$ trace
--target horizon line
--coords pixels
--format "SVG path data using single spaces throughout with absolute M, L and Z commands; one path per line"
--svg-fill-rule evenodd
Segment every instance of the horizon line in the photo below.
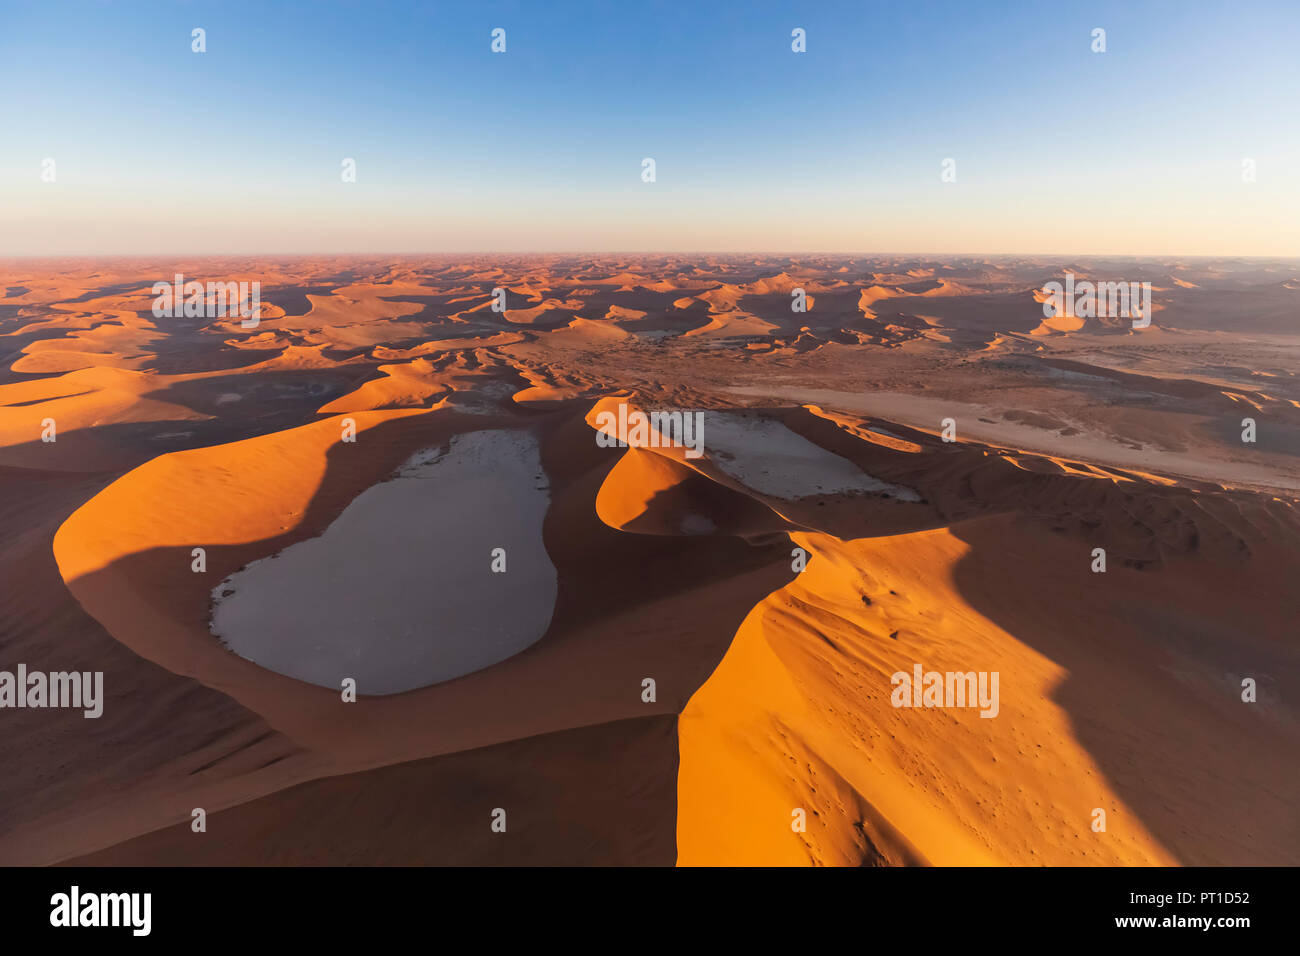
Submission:
M 795 258 L 816 256 L 945 258 L 1032 259 L 1096 258 L 1273 261 L 1300 260 L 1300 254 L 1210 253 L 1056 252 L 943 252 L 904 250 L 884 251 L 817 250 L 811 251 L 767 250 L 606 250 L 602 251 L 582 250 L 545 251 L 539 250 L 467 250 L 453 251 L 339 251 L 331 252 L 299 251 L 278 251 L 130 252 L 0 253 L 0 261 L 66 259 L 123 260 L 173 258 L 275 258 L 385 257 L 402 258 L 473 256 L 480 257 L 528 256 L 532 257 L 689 256 L 744 257 L 754 256 Z

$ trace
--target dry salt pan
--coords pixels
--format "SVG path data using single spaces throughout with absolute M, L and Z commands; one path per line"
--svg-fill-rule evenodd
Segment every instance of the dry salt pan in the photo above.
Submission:
M 721 470 L 759 493 L 788 500 L 818 495 L 857 492 L 886 493 L 905 501 L 918 501 L 921 497 L 912 489 L 882 481 L 864 473 L 853 463 L 807 440 L 778 421 L 739 413 L 709 412 L 705 418 L 703 430 L 705 455 Z
M 479 670 L 519 653 L 539 639 L 549 626 L 557 590 L 557 575 L 542 541 L 542 525 L 550 499 L 535 436 L 522 430 L 485 430 L 454 436 L 446 450 L 431 449 L 415 454 L 392 478 L 361 493 L 320 536 L 293 545 L 230 576 L 214 590 L 213 632 L 235 653 L 278 673 L 338 690 L 345 678 L 355 678 L 358 695 L 393 694 L 441 682 Z

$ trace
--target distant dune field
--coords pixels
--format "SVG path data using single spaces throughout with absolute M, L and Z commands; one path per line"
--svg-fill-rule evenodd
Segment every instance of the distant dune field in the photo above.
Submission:
M 14 709 L 0 741 L 0 864 L 19 864 L 1294 865 L 1300 862 L 1300 711 L 1279 691 L 1300 681 L 1300 265 L 1296 261 L 799 256 L 551 256 L 0 261 L 0 667 L 104 672 L 104 715 Z M 153 284 L 175 276 L 260 283 L 261 315 L 157 315 Z M 1150 283 L 1149 315 L 1046 315 L 1047 287 L 1067 274 L 1081 281 Z M 928 699 L 898 677 L 996 674 L 996 701 Z M 190 840 L 196 806 L 222 838 Z

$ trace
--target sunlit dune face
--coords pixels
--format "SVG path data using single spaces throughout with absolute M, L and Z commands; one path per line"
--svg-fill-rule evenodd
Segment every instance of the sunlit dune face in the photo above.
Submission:
M 523 759 L 542 779 L 618 791 L 581 825 L 620 862 L 807 865 L 1291 863 L 1297 714 L 1275 688 L 1300 674 L 1291 640 L 1300 557 L 1299 268 L 1293 263 L 814 256 L 557 255 L 25 263 L 0 271 L 0 472 L 16 534 L 5 570 L 68 622 L 68 652 L 107 660 L 109 683 L 187 702 L 165 735 L 113 724 L 113 733 L 138 740 L 149 784 L 113 779 L 122 801 L 58 830 L 38 814 L 20 822 L 3 856 L 53 863 L 98 849 L 130 862 L 203 852 L 168 836 L 172 803 L 226 805 L 252 820 L 283 819 L 291 846 L 308 842 L 317 785 L 384 789 L 379 773 L 413 761 L 438 780 Z M 1047 316 L 1045 285 L 1068 271 L 1075 276 L 1152 283 L 1156 303 L 1150 328 L 1113 316 Z M 261 282 L 262 317 L 155 314 L 147 289 L 178 274 Z M 898 705 L 899 674 L 997 676 L 997 701 Z M 517 862 L 573 861 L 573 831 L 538 826 Z M 429 815 L 417 844 L 479 857 L 490 848 Z M 540 781 L 517 796 L 533 819 L 552 822 L 570 806 Z M 665 801 L 640 832 L 627 838 L 627 813 L 650 793 Z M 1244 677 L 1265 688 L 1259 707 L 1242 703 Z M 222 853 L 271 853 L 235 835 Z M 50 634 L 23 631 L 35 655 Z

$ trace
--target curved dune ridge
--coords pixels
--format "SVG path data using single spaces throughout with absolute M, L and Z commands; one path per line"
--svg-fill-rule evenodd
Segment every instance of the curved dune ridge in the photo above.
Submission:
M 0 863 L 600 863 L 812 865 L 1293 865 L 1300 713 L 1283 689 L 1299 683 L 1300 517 L 1296 502 L 1300 385 L 1281 337 L 1242 344 L 1279 327 L 1287 289 L 1270 266 L 1241 267 L 1269 306 L 1232 338 L 1205 333 L 1200 295 L 1231 290 L 1195 266 L 1162 284 L 1159 320 L 1141 337 L 1088 327 L 1042 335 L 1037 289 L 1058 264 L 953 265 L 901 257 L 874 261 L 555 259 L 284 265 L 264 330 L 229 322 L 113 322 L 112 314 L 148 308 L 132 276 L 108 272 L 61 285 L 20 274 L 0 319 L 12 356 L 0 385 L 0 520 L 14 531 L 0 557 L 0 607 L 14 655 L 104 668 L 108 702 L 89 736 L 29 722 L 6 742 L 17 791 L 41 786 L 49 799 L 10 812 Z M 922 672 L 998 675 L 996 706 L 898 706 L 895 676 Z M 603 415 L 621 409 L 702 415 L 698 456 L 668 426 L 622 448 Z M 205 806 L 218 841 L 192 840 L 192 807 Z M 509 810 L 508 837 L 486 827 L 492 807 Z M 811 312 L 791 313 L 792 288 L 809 291 Z M 58 443 L 39 439 L 43 418 L 58 420 Z M 490 309 L 496 286 L 509 289 L 505 314 Z M 1243 417 L 1257 421 L 1258 443 L 1242 442 Z M 72 770 L 51 781 L 45 752 Z
M 1227 715 L 1228 694 L 1204 694 L 1206 684 L 1222 680 L 1208 661 L 1182 656 L 1180 678 L 1205 696 L 1178 706 L 1181 716 L 1152 727 L 1147 706 L 1117 706 L 1099 673 L 1083 703 L 1062 692 L 1071 675 L 1038 641 L 1018 639 L 966 593 L 976 556 L 973 541 L 1002 550 L 1008 592 L 1057 595 L 1053 603 L 1025 602 L 1031 635 L 1049 634 L 1056 651 L 1068 643 L 1081 655 L 1124 655 L 1129 670 L 1116 692 L 1138 698 L 1167 692 L 1168 677 L 1145 656 L 1152 640 L 1142 626 L 1112 622 L 1109 607 L 1128 605 L 1145 624 L 1182 616 L 1157 609 L 1164 600 L 1212 615 L 1225 634 L 1234 630 L 1234 612 L 1206 607 L 1198 576 L 1154 598 L 1140 580 L 1125 580 L 1108 593 L 1050 530 L 1012 520 L 1008 514 L 923 532 L 856 539 L 793 532 L 789 539 L 809 555 L 807 570 L 753 608 L 712 676 L 693 696 L 680 717 L 677 840 L 679 864 L 1037 864 L 1167 865 L 1178 861 L 1127 799 L 1077 731 L 1073 722 L 1106 723 L 1108 742 L 1159 739 L 1168 766 L 1205 759 L 1198 738 L 1168 732 L 1191 720 L 1205 734 Z M 598 507 L 605 521 L 629 529 L 689 534 L 681 515 L 708 496 L 683 489 L 701 475 L 676 462 L 679 448 L 631 448 L 602 487 Z M 916 664 L 947 673 L 994 669 L 1011 691 L 990 721 L 975 712 L 898 709 L 891 704 L 891 676 Z M 1227 853 L 1237 836 L 1199 796 L 1189 777 L 1182 776 L 1177 824 L 1201 846 Z M 713 412 L 705 422 L 742 420 L 759 463 L 765 450 L 785 465 L 782 476 L 797 480 L 799 468 L 788 461 L 790 445 L 771 421 Z M 1252 580 L 1238 564 L 1218 572 L 1261 595 L 1249 631 L 1279 635 L 1286 628 L 1265 599 L 1281 582 Z M 1030 456 L 1006 456 L 1006 466 L 1050 475 L 1105 476 Z M 859 438 L 910 455 L 922 450 L 879 427 L 863 428 L 837 416 Z M 1035 494 L 1004 470 L 994 508 L 1029 502 Z M 1174 512 L 1160 518 L 1159 534 L 1177 550 L 1187 547 Z M 1279 826 L 1286 813 L 1283 804 L 1267 796 L 1256 807 Z M 1194 536 L 1208 547 L 1227 530 L 1212 520 Z M 733 476 L 779 497 L 795 497 L 788 485 L 767 489 L 733 466 Z M 1221 780 L 1236 801 L 1252 801 L 1249 786 Z M 1110 818 L 1104 840 L 1090 827 L 1099 808 Z M 880 483 L 863 475 L 856 490 L 877 490 Z M 1215 560 L 1225 560 L 1238 546 L 1225 541 Z M 806 830 L 791 827 L 794 812 L 806 816 Z M 822 473 L 833 492 L 835 468 Z M 1294 542 L 1294 514 L 1284 512 Z M 727 518 L 743 509 L 728 501 Z M 724 448 L 739 436 L 724 431 Z
M 1175 862 L 1126 806 L 1072 732 L 1068 713 L 1051 701 L 1061 668 L 988 621 L 964 600 L 949 576 L 969 549 L 949 531 L 936 531 L 873 541 L 843 541 L 820 535 L 795 537 L 812 555 L 807 572 L 751 611 L 719 668 L 681 714 L 678 835 L 679 859 L 684 865 L 733 863 L 850 865 L 922 862 L 941 865 L 1033 864 L 1037 862 L 1148 865 Z M 975 710 L 897 710 L 890 705 L 891 673 L 911 670 L 915 661 L 938 671 L 997 670 L 1004 688 L 998 717 L 985 721 Z M 1113 816 L 1108 840 L 1089 839 L 1089 813 L 1098 805 Z M 798 808 L 807 813 L 807 831 L 793 832 L 791 815 Z M 862 595 L 873 602 L 864 616 Z
M 1085 592 L 1036 610 L 1055 641 L 1116 651 L 1144 639 L 1096 610 L 1097 587 L 1058 537 L 1007 516 L 898 535 L 851 539 L 806 532 L 742 492 L 752 477 L 739 472 L 729 487 L 676 460 L 681 448 L 624 450 L 596 492 L 595 508 L 607 525 L 624 530 L 692 537 L 706 521 L 709 532 L 752 538 L 781 533 L 810 556 L 806 570 L 752 607 L 713 673 L 684 705 L 679 722 L 676 835 L 678 863 L 962 864 L 1033 863 L 1163 864 L 1178 860 L 1143 821 L 1073 727 L 1075 720 L 1104 721 L 1124 739 L 1152 734 L 1135 711 L 1114 708 L 1108 690 L 1099 691 L 1082 712 L 1059 701 L 1071 670 L 995 621 L 997 609 L 977 606 L 962 585 L 979 540 L 1010 549 L 1005 574 L 1032 593 Z M 322 533 L 244 568 L 219 585 L 213 629 L 244 656 L 281 673 L 335 688 L 340 674 L 357 675 L 362 692 L 384 694 L 419 687 L 490 665 L 535 641 L 554 593 L 554 571 L 535 584 L 540 595 L 513 638 L 489 651 L 476 640 L 498 626 L 486 556 L 465 563 L 459 553 L 482 551 L 482 526 L 497 527 L 511 557 L 549 565 L 536 534 L 546 496 L 537 489 L 537 449 L 523 431 L 459 433 L 440 457 L 422 453 L 408 459 L 395 478 L 360 493 Z M 899 710 L 890 705 L 890 675 L 918 663 L 937 670 L 996 669 L 1004 694 L 996 720 L 968 711 Z M 856 425 L 853 440 L 910 460 L 933 451 L 892 437 L 904 428 Z M 1179 819 L 1206 844 L 1227 830 L 1214 813 L 1179 807 Z M 751 412 L 740 434 L 774 439 L 773 455 L 787 456 L 791 440 Z M 1171 738 L 1156 734 L 1171 763 L 1200 759 L 1195 736 Z M 1169 594 L 1145 595 L 1135 580 L 1124 582 L 1125 600 L 1157 617 Z M 468 626 L 442 629 L 469 642 L 448 644 L 409 627 L 435 618 Z M 1087 827 L 1094 807 L 1110 814 L 1108 836 L 1099 840 Z M 408 591 L 438 581 L 432 592 L 455 595 L 451 609 Z M 1005 474 L 1072 480 L 1009 460 Z M 860 495 L 880 485 L 865 475 L 831 490 Z M 55 551 L 74 549 L 73 520 L 62 531 Z M 1207 703 L 1202 695 L 1177 707 L 1181 720 Z M 461 482 L 481 482 L 483 513 Z M 1217 780 L 1243 800 L 1250 782 Z M 1016 548 L 1061 559 L 1024 563 Z M 810 821 L 802 832 L 789 826 L 796 810 Z M 1151 667 L 1129 649 L 1125 668 Z M 1256 813 L 1286 812 L 1255 797 Z M 1026 488 L 1005 488 L 999 502 L 1024 495 Z M 1219 717 L 1196 717 L 1203 733 Z M 517 539 L 520 527 L 532 528 L 531 543 Z M 820 454 L 832 453 L 790 431 Z M 1183 800 L 1197 799 L 1189 781 Z
M 298 543 L 235 572 L 214 589 L 213 632 L 234 652 L 273 671 L 335 689 L 342 678 L 352 677 L 360 694 L 392 694 L 444 681 L 491 665 L 533 644 L 547 629 L 555 600 L 556 576 L 540 537 L 548 496 L 535 438 L 525 431 L 475 431 L 452 437 L 447 451 L 418 452 L 389 480 L 359 494 L 321 536 Z M 501 550 L 499 570 L 493 571 L 482 544 L 488 540 Z

